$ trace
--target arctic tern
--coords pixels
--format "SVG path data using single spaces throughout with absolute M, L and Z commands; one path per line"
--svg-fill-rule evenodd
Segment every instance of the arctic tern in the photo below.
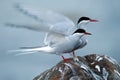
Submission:
M 27 48 L 16 50 L 11 50 L 11 52 L 15 52 L 20 53 L 17 55 L 27 54 L 39 52 L 45 52 L 53 54 L 61 55 L 64 61 L 68 60 L 62 56 L 62 54 L 74 52 L 76 50 L 82 48 L 87 44 L 87 40 L 83 38 L 81 38 L 85 35 L 90 35 L 92 34 L 87 32 L 83 29 L 77 29 L 73 34 L 68 36 L 64 35 L 61 35 L 56 43 L 52 44 L 49 46 L 48 44 L 48 46 L 33 48 L 31 48 L 27 49 L 29 48 L 25 49 Z M 73 57 L 75 57 L 74 55 Z
M 72 20 L 71 20 L 67 17 L 63 15 L 49 10 L 45 11 L 44 10 L 42 11 L 38 11 L 29 7 L 19 4 L 18 4 L 14 6 L 16 7 L 15 8 L 19 11 L 28 16 L 36 20 L 37 22 L 38 20 L 38 24 L 29 24 L 31 23 L 25 24 L 18 24 L 6 23 L 7 26 L 19 28 L 23 28 L 32 30 L 42 32 L 40 31 L 46 32 L 46 35 L 44 39 L 45 46 L 46 46 L 48 47 L 39 48 L 35 48 L 34 51 L 29 51 L 32 53 L 32 52 L 36 52 L 35 50 L 41 49 L 48 50 L 45 52 L 52 52 L 50 51 L 54 49 L 51 49 L 51 46 L 55 46 L 55 45 L 57 46 L 63 44 L 65 47 L 65 43 L 67 47 L 67 42 L 66 44 L 65 42 L 69 37 L 72 41 L 71 37 L 72 39 L 73 37 L 73 41 L 74 41 L 74 37 L 76 36 L 81 34 L 81 32 L 79 30 L 83 30 L 84 31 L 82 35 L 81 36 L 86 32 L 84 29 L 80 29 L 85 27 L 84 26 L 90 22 L 97 22 L 98 20 L 91 19 L 88 17 L 82 17 L 78 20 L 77 25 L 74 24 Z M 67 48 L 66 46 L 66 49 L 64 47 L 63 50 L 60 49 L 62 51 L 56 51 L 59 52 L 64 52 L 62 53 L 67 52 L 74 51 L 74 50 L 66 51 Z M 85 41 L 85 45 L 86 44 L 86 40 L 79 36 L 81 38 L 78 42 L 83 41 Z M 27 52 L 27 50 L 32 50 L 30 49 L 25 49 L 26 54 Z M 78 29 L 78 31 L 77 33 L 75 33 L 73 33 L 77 31 Z M 73 46 L 72 45 L 70 46 L 75 48 L 74 49 L 76 48 Z M 80 46 L 79 46 L 78 49 L 82 47 Z M 72 43 L 76 43 L 76 42 L 72 42 Z M 63 51 L 64 49 L 66 50 L 64 51 Z M 63 42 L 61 42 L 62 40 Z M 32 49 L 33 50 L 33 47 Z

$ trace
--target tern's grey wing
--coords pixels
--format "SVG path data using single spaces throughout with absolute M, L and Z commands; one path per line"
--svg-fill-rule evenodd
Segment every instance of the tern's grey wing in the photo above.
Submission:
M 48 10 L 38 10 L 32 9 L 34 8 L 29 6 L 25 5 L 27 6 L 20 4 L 16 4 L 15 8 L 19 11 L 28 16 L 34 19 L 40 23 L 41 24 L 43 24 L 49 26 L 49 28 L 51 31 L 55 31 L 59 33 L 65 34 L 69 33 L 69 31 L 75 27 L 75 26 L 72 20 L 71 20 L 67 17 L 61 14 Z M 33 26 L 32 30 L 34 28 Z M 43 26 L 38 26 L 41 27 Z M 38 27 L 37 29 L 39 29 Z
M 44 40 L 45 45 L 51 46 L 57 43 L 59 43 L 63 41 L 65 41 L 66 37 L 65 35 L 57 34 L 56 32 L 56 34 L 49 32 L 51 33 L 46 34 L 46 36 Z
M 35 24 L 27 23 L 21 24 L 15 23 L 17 24 L 11 23 L 5 23 L 6 26 L 16 28 L 22 28 L 34 31 L 38 31 L 39 33 L 39 31 L 44 32 L 49 32 L 49 26 L 41 24 L 37 23 L 39 24 Z M 41 26 L 42 26 L 42 27 L 41 28 Z

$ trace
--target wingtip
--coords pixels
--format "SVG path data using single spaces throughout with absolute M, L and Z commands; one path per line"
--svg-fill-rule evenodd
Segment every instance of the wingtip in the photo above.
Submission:
M 24 13 L 23 7 L 21 3 L 15 3 L 13 6 L 16 10 L 21 11 L 23 11 Z
M 15 8 L 19 8 L 21 4 L 22 3 L 14 3 L 14 6 Z
M 5 26 L 14 26 L 14 24 L 10 23 L 4 23 Z

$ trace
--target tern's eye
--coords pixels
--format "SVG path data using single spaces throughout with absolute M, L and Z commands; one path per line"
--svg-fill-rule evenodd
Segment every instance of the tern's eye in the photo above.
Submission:
M 79 29 L 80 34 L 81 33 L 85 33 L 85 30 L 83 29 Z

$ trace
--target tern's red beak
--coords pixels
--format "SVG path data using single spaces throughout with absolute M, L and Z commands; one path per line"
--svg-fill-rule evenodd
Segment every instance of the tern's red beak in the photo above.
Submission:
M 88 35 L 93 35 L 90 33 L 86 32 L 83 34 Z
M 90 22 L 98 22 L 98 20 L 92 19 L 91 18 Z

